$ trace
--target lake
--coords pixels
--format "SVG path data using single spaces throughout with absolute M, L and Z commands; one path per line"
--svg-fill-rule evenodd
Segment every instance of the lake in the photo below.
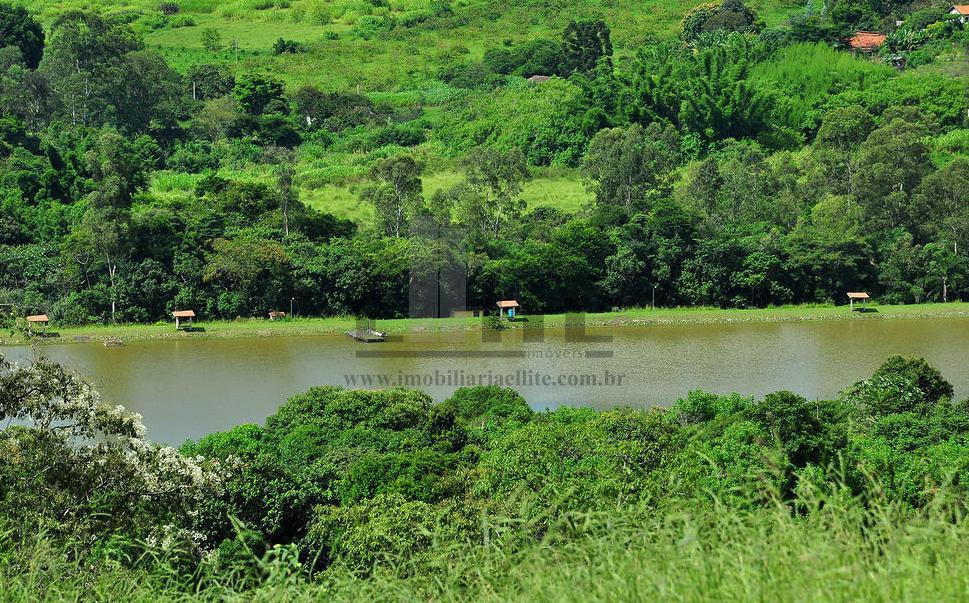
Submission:
M 637 326 L 589 328 L 582 339 L 561 330 L 533 331 L 416 333 L 388 343 L 363 344 L 341 336 L 218 339 L 214 338 L 132 342 L 123 347 L 107 348 L 99 343 L 45 344 L 43 353 L 93 379 L 108 402 L 120 403 L 143 415 L 152 439 L 175 444 L 245 422 L 260 423 L 288 397 L 317 384 L 375 388 L 395 384 L 415 385 L 440 401 L 462 384 L 492 383 L 516 387 L 535 409 L 589 405 L 597 407 L 668 405 L 692 389 L 760 395 L 785 388 L 810 398 L 830 397 L 870 373 L 891 354 L 924 356 L 954 384 L 958 397 L 969 397 L 969 318 L 924 318 L 768 323 Z M 25 348 L 0 348 L 9 359 L 24 358 Z

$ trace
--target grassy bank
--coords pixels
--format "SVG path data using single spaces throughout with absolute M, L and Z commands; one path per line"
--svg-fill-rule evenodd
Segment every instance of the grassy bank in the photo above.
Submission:
M 686 324 L 717 324 L 827 320 L 869 320 L 903 318 L 924 318 L 969 317 L 969 302 L 953 302 L 946 304 L 921 304 L 882 306 L 872 305 L 868 312 L 851 312 L 847 306 L 798 305 L 755 309 L 686 308 L 628 309 L 615 312 L 584 314 L 586 326 L 652 326 Z M 59 343 L 179 339 L 206 337 L 281 337 L 343 334 L 355 326 L 355 319 L 346 317 L 300 318 L 276 321 L 261 319 L 243 319 L 232 321 L 199 321 L 193 332 L 177 332 L 173 325 L 165 323 L 147 325 L 137 324 L 48 327 L 48 341 Z M 480 329 L 482 325 L 482 319 L 469 318 L 414 319 L 378 320 L 375 327 L 392 335 L 419 332 L 441 332 Z M 576 320 L 568 315 L 558 314 L 544 316 L 544 328 L 559 328 Z M 13 345 L 24 341 L 18 333 L 5 332 L 0 337 L 0 345 Z M 510 324 L 510 328 L 536 328 L 538 320 L 525 318 Z

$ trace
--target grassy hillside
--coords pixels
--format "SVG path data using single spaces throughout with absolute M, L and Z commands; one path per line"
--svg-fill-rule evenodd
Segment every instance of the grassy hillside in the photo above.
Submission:
M 291 90 L 303 85 L 315 85 L 326 91 L 360 91 L 379 103 L 399 109 L 415 109 L 424 113 L 432 130 L 448 106 L 470 94 L 489 96 L 491 91 L 469 93 L 442 83 L 437 72 L 454 60 L 479 60 L 488 49 L 538 38 L 558 38 L 570 19 L 602 18 L 610 25 L 617 54 L 622 57 L 647 41 L 675 36 L 684 15 L 699 2 L 692 0 L 644 0 L 617 4 L 600 0 L 501 2 L 462 0 L 451 4 L 451 14 L 435 16 L 430 0 L 392 0 L 385 6 L 360 0 L 179 0 L 177 15 L 162 15 L 157 0 L 59 1 L 30 0 L 24 4 L 49 24 L 65 10 L 77 9 L 129 14 L 149 47 L 159 50 L 175 68 L 184 73 L 195 64 L 224 63 L 237 73 L 266 71 L 283 80 Z M 366 152 L 326 152 L 305 144 L 297 172 L 301 199 L 318 209 L 365 223 L 372 218 L 373 208 L 359 201 L 359 190 L 374 156 Z M 592 199 L 575 170 L 559 169 L 550 173 L 538 171 L 523 193 L 529 207 L 549 205 L 574 213 Z M 425 181 L 427 195 L 459 180 L 453 154 L 426 143 L 416 150 L 436 165 Z M 775 25 L 804 8 L 802 3 L 794 0 L 756 0 L 750 3 L 768 25 Z M 156 177 L 153 192 L 162 196 L 188 195 L 197 178 L 162 174 Z M 303 43 L 305 52 L 274 56 L 270 48 L 279 37 Z M 249 165 L 233 176 L 260 180 L 269 176 L 257 166 Z M 203 31 L 218 31 L 221 49 L 203 49 Z
M 652 38 L 675 35 L 683 16 L 698 3 L 693 0 L 645 0 L 617 3 L 598 0 L 560 1 L 488 2 L 481 0 L 460 0 L 451 4 L 451 15 L 433 17 L 433 0 L 392 0 L 372 3 L 364 0 L 187 0 L 176 2 L 180 8 L 177 18 L 165 20 L 159 13 L 157 0 L 109 1 L 29 0 L 24 4 L 50 22 L 66 9 L 100 10 L 106 12 L 136 12 L 142 14 L 137 21 L 151 45 L 161 49 L 183 66 L 212 60 L 212 54 L 202 48 L 201 31 L 208 27 L 218 31 L 226 43 L 237 40 L 242 65 L 266 67 L 293 83 L 310 82 L 330 89 L 343 89 L 360 84 L 367 91 L 413 89 L 421 71 L 434 64 L 442 55 L 455 51 L 480 57 L 486 49 L 508 40 L 519 41 L 542 36 L 557 36 L 572 19 L 601 18 L 609 23 L 617 49 L 630 49 Z M 770 26 L 803 9 L 803 3 L 791 0 L 754 0 L 750 4 Z M 279 36 L 310 44 L 310 52 L 304 56 L 274 59 L 268 49 Z M 383 20 L 393 16 L 398 25 L 388 28 Z M 223 51 L 222 58 L 235 58 L 233 53 Z

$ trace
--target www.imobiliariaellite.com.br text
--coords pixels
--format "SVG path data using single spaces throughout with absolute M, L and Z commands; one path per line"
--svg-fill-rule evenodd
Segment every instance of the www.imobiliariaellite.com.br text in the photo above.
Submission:
M 456 369 L 416 373 L 392 373 L 344 374 L 346 386 L 363 388 L 380 387 L 463 387 L 486 386 L 513 387 L 622 387 L 627 377 L 622 373 L 613 373 L 607 370 L 595 373 L 549 373 L 527 369 L 521 369 L 510 371 L 483 371 L 479 372 Z

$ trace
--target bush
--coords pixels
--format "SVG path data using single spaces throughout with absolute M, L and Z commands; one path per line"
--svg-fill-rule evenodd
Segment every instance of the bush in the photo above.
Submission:
M 953 386 L 945 380 L 939 371 L 931 366 L 922 358 L 904 358 L 900 356 L 891 356 L 871 377 L 852 386 L 845 394 L 845 399 L 875 417 L 907 412 L 922 413 L 929 412 L 933 406 L 945 399 L 951 399 L 954 393 Z
M 177 15 L 169 18 L 169 27 L 174 28 L 191 27 L 196 25 L 195 20 L 191 17 L 187 15 Z
M 516 390 L 494 386 L 477 386 L 473 387 L 460 388 L 449 398 L 443 403 L 443 407 L 453 409 L 455 416 L 464 423 L 481 425 L 490 424 L 496 425 L 511 422 L 519 424 L 525 424 L 533 418 L 534 413 L 520 394 Z
M 404 125 L 394 125 L 383 128 L 376 133 L 373 138 L 373 143 L 374 147 L 381 147 L 389 145 L 394 145 L 404 147 L 410 147 L 415 146 L 424 142 L 426 137 L 422 128 L 406 124 Z
M 214 151 L 212 144 L 207 141 L 199 140 L 193 140 L 178 144 L 167 160 L 167 167 L 173 170 L 195 174 L 210 170 L 216 170 L 220 164 L 219 160 Z
M 281 37 L 280 36 L 272 46 L 272 52 L 274 55 L 291 54 L 296 54 L 305 52 L 305 47 L 299 42 L 292 40 L 287 40 Z
M 435 554 L 433 549 L 463 542 L 472 537 L 478 527 L 474 516 L 470 517 L 466 506 L 441 507 L 417 501 L 409 501 L 398 495 L 391 494 L 378 497 L 366 503 L 352 507 L 325 507 L 318 509 L 309 533 L 300 545 L 306 558 L 315 560 L 318 568 L 334 565 L 360 572 L 368 572 L 388 558 L 407 559 L 410 567 L 419 569 L 422 561 Z
M 540 568 L 573 554 L 580 569 L 604 552 L 586 547 L 607 538 L 608 566 L 629 561 L 621 580 L 646 575 L 630 551 L 658 551 L 666 580 L 681 575 L 667 564 L 688 554 L 690 566 L 716 555 L 719 569 L 727 558 L 749 568 L 750 543 L 736 551 L 737 531 L 764 545 L 763 559 L 776 559 L 777 542 L 797 531 L 808 564 L 819 552 L 819 532 L 840 547 L 857 538 L 852 564 L 873 556 L 871 567 L 883 567 L 886 554 L 910 555 L 913 535 L 934 542 L 950 537 L 954 555 L 967 527 L 962 513 L 969 477 L 969 401 L 951 404 L 952 387 L 925 360 L 894 357 L 837 401 L 812 401 L 783 390 L 758 399 L 693 392 L 668 410 L 566 408 L 535 414 L 514 390 L 491 387 L 463 388 L 439 406 L 423 393 L 409 390 L 355 391 L 319 386 L 291 398 L 261 427 L 247 424 L 185 444 L 179 453 L 145 442 L 138 418 L 100 404 L 90 385 L 46 361 L 22 369 L 0 362 L 0 419 L 16 423 L 0 431 L 0 477 L 7 487 L 0 503 L 0 567 L 6 588 L 31 571 L 49 596 L 79 569 L 64 569 L 81 558 L 86 572 L 150 572 L 160 588 L 221 598 L 238 588 L 245 599 L 266 593 L 334 597 L 334 586 L 348 579 L 355 598 L 395 598 L 371 595 L 389 580 L 404 580 L 420 592 L 466 593 L 489 572 L 505 577 L 529 557 Z M 50 558 L 31 557 L 29 569 L 16 562 L 40 542 Z M 229 186 L 209 177 L 203 187 L 213 195 Z M 541 593 L 560 587 L 561 576 L 551 574 Z M 709 581 L 697 578 L 696 592 L 709 595 Z M 439 582 L 460 572 L 463 586 Z M 589 592 L 599 592 L 601 576 L 593 576 Z M 484 429 L 469 441 L 464 429 Z M 99 584 L 98 593 L 116 592 Z

